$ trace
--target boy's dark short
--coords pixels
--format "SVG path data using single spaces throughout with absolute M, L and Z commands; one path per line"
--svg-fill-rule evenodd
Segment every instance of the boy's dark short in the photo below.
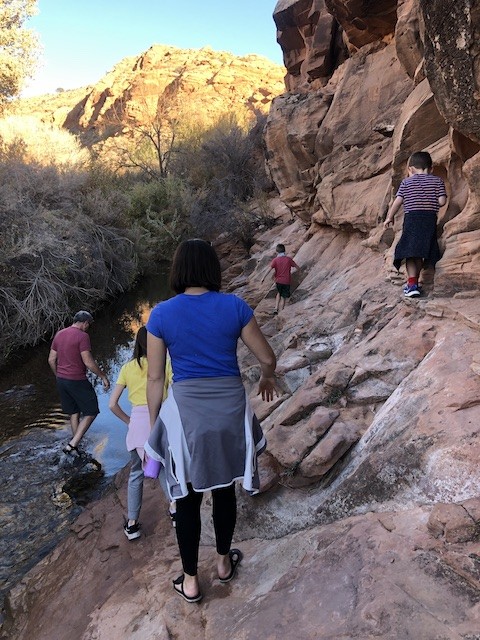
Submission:
M 396 269 L 399 270 L 403 260 L 410 258 L 421 258 L 430 265 L 434 267 L 440 258 L 440 252 L 437 239 L 437 216 L 435 211 L 428 211 L 420 210 L 405 213 L 401 238 L 397 244 L 394 251 L 394 259 L 393 263 Z
M 61 401 L 62 411 L 68 415 L 79 413 L 85 416 L 95 416 L 99 413 L 98 400 L 95 392 L 91 384 L 88 380 L 73 380 L 57 378 L 57 386 Z
M 290 291 L 290 285 L 278 283 L 276 283 L 276 287 L 278 292 L 282 298 L 289 298 L 291 294 Z

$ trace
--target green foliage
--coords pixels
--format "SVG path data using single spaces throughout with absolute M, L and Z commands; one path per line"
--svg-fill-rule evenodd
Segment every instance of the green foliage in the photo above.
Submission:
M 2 0 L 0 7 L 0 111 L 4 108 L 9 99 L 17 95 L 21 91 L 25 79 L 32 77 L 37 61 L 39 46 L 36 34 L 31 30 L 25 28 L 24 24 L 30 17 L 36 13 L 36 0 Z
M 134 185 L 130 192 L 130 207 L 129 216 L 133 223 L 133 231 L 139 239 L 139 244 L 142 248 L 139 252 L 139 260 L 141 271 L 149 270 L 160 261 L 170 259 L 178 243 L 190 233 L 189 221 L 189 215 L 195 199 L 195 194 L 183 180 L 170 176 L 165 178 L 148 182 L 142 182 Z
M 130 217 L 134 220 L 141 220 L 145 219 L 147 210 L 159 213 L 168 209 L 170 201 L 170 193 L 173 189 L 169 185 L 169 180 L 153 180 L 149 182 L 139 182 L 132 187 L 130 194 Z

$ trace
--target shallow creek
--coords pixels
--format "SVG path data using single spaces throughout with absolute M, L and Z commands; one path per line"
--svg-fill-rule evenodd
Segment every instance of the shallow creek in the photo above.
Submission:
M 85 504 L 100 495 L 108 486 L 113 475 L 128 463 L 129 457 L 125 447 L 126 426 L 108 410 L 109 393 L 104 393 L 100 381 L 94 381 L 99 400 L 100 413 L 81 443 L 88 455 L 76 461 L 62 453 L 62 447 L 70 437 L 69 421 L 61 411 L 54 378 L 47 364 L 49 342 L 39 346 L 16 354 L 7 367 L 0 371 L 0 519 L 0 596 L 20 580 L 23 575 L 54 547 Z M 169 296 L 165 272 L 144 280 L 135 290 L 120 296 L 101 312 L 95 313 L 95 322 L 90 332 L 93 355 L 107 372 L 113 388 L 120 367 L 131 357 L 134 335 L 138 327 L 146 321 L 153 304 Z M 124 392 L 120 403 L 127 409 L 129 404 Z M 119 512 L 119 527 L 123 515 Z

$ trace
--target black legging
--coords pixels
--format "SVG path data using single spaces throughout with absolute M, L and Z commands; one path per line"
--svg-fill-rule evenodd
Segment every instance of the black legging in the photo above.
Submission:
M 196 575 L 197 571 L 201 526 L 200 508 L 203 497 L 203 492 L 195 492 L 189 483 L 188 487 L 189 493 L 185 498 L 178 499 L 176 505 L 176 532 L 184 573 L 191 575 Z M 229 553 L 236 522 L 236 505 L 235 482 L 231 486 L 212 490 L 213 512 L 213 520 L 216 542 L 217 553 L 224 555 Z

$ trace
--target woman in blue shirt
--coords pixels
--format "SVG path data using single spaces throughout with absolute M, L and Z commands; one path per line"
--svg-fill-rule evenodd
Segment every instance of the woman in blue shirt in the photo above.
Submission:
M 247 491 L 255 494 L 260 489 L 256 459 L 266 446 L 261 428 L 251 409 L 241 380 L 236 353 L 238 338 L 242 340 L 259 362 L 261 370 L 258 392 L 264 400 L 271 401 L 276 391 L 274 375 L 276 359 L 272 349 L 261 332 L 249 306 L 235 295 L 220 293 L 221 281 L 220 263 L 213 247 L 202 239 L 183 241 L 175 253 L 170 274 L 170 285 L 177 295 L 154 308 L 147 323 L 148 339 L 148 370 L 147 399 L 153 431 L 145 448 L 148 455 L 163 462 L 170 498 L 177 501 L 176 532 L 184 573 L 174 581 L 174 588 L 187 602 L 199 602 L 202 597 L 199 587 L 197 569 L 201 527 L 200 508 L 204 491 L 212 490 L 213 518 L 216 540 L 218 577 L 221 582 L 228 582 L 233 578 L 242 556 L 241 550 L 230 548 L 236 521 L 235 480 L 240 480 Z M 171 358 L 173 373 L 172 391 L 162 406 L 162 393 L 167 348 Z

